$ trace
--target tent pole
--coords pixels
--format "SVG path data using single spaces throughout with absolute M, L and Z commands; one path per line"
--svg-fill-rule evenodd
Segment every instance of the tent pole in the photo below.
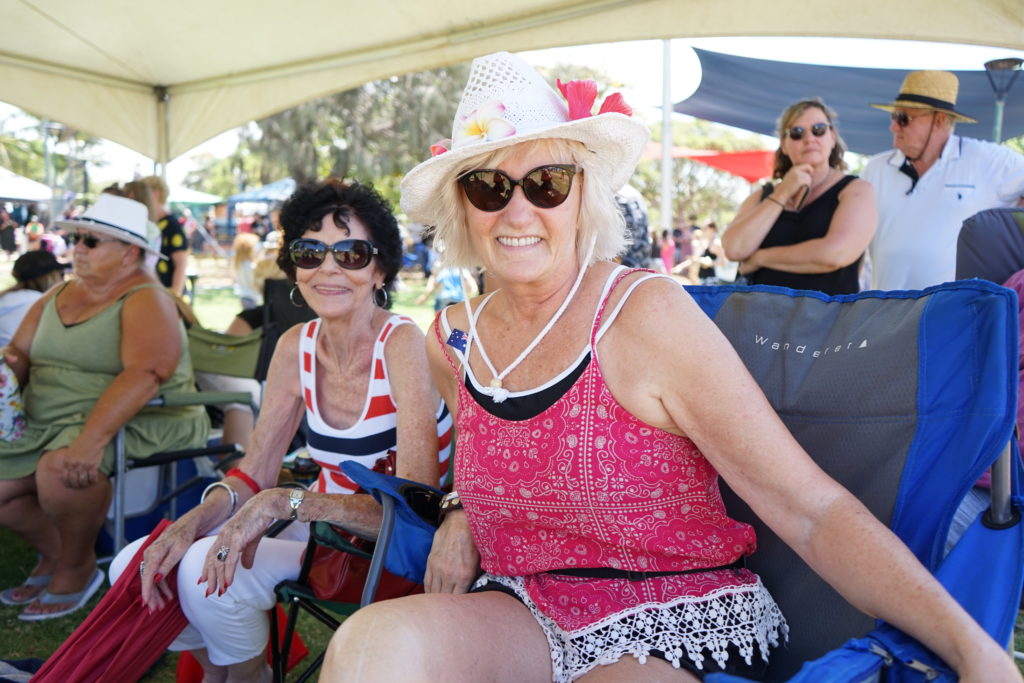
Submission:
M 166 87 L 162 86 L 154 86 L 154 92 L 157 103 L 157 157 L 154 161 L 155 165 L 154 173 L 160 175 L 166 183 L 167 173 L 167 165 L 169 153 L 169 102 L 170 96 Z
M 661 229 L 671 231 L 673 227 L 673 169 L 671 115 L 672 111 L 671 92 L 671 40 L 665 39 L 663 43 L 663 71 L 661 157 Z

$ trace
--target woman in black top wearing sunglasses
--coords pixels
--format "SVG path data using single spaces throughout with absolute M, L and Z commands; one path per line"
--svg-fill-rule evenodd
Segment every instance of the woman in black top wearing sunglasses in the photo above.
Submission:
M 797 102 L 786 109 L 779 121 L 780 144 L 775 156 L 773 178 L 781 181 L 774 185 L 767 184 L 745 200 L 721 240 L 727 258 L 740 262 L 740 272 L 752 284 L 765 284 L 821 291 L 830 295 L 859 292 L 859 271 L 863 255 L 874 234 L 878 219 L 873 190 L 867 182 L 843 173 L 845 146 L 835 125 L 835 115 L 819 98 Z
M 441 147 L 402 179 L 402 206 L 411 219 L 437 227 L 436 238 L 448 266 L 484 266 L 497 288 L 441 312 L 428 334 L 428 356 L 437 385 L 456 418 L 455 489 L 441 505 L 446 514 L 435 537 L 425 578 L 426 594 L 374 603 L 350 616 L 332 639 L 320 681 L 691 681 L 718 670 L 756 674 L 786 629 L 777 607 L 757 576 L 737 563 L 754 549 L 753 529 L 728 517 L 718 489 L 718 472 L 793 548 L 862 609 L 900 623 L 954 662 L 966 680 L 1017 680 L 1012 661 L 857 500 L 820 470 L 789 434 L 727 341 L 678 283 L 666 276 L 616 266 L 626 227 L 613 195 L 630 178 L 649 135 L 616 94 L 596 108 L 597 85 L 591 81 L 558 82 L 565 101 L 521 57 L 500 53 L 476 59 L 454 120 L 451 150 Z
M 293 285 L 293 303 L 306 302 L 319 317 L 285 331 L 277 343 L 251 445 L 238 467 L 207 489 L 201 504 L 177 520 L 145 550 L 142 589 L 144 604 L 158 610 L 174 599 L 166 577 L 177 566 L 177 594 L 190 623 L 170 649 L 191 651 L 202 664 L 207 680 L 270 681 L 271 672 L 266 662 L 268 611 L 275 604 L 274 585 L 298 577 L 309 522 L 325 519 L 361 536 L 377 535 L 382 508 L 341 473 L 340 463 L 351 459 L 370 467 L 392 463 L 398 476 L 437 485 L 447 464 L 451 420 L 430 378 L 424 350 L 424 335 L 410 319 L 388 312 L 391 290 L 401 265 L 402 245 L 397 223 L 387 203 L 369 186 L 331 179 L 299 187 L 283 206 L 279 219 L 285 243 L 277 262 Z M 274 487 L 290 441 L 304 416 L 308 425 L 308 451 L 321 467 L 320 479 L 307 491 Z M 269 525 L 279 519 L 299 521 L 274 538 L 260 538 Z M 139 546 L 130 544 L 115 561 L 112 571 L 120 572 Z

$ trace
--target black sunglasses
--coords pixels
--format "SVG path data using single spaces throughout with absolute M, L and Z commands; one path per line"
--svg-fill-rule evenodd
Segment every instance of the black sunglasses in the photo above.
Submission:
M 831 124 L 822 122 L 813 124 L 810 128 L 810 132 L 816 137 L 822 137 L 831 128 Z M 802 139 L 806 131 L 804 127 L 800 126 L 796 126 L 788 129 L 788 135 L 791 140 L 798 141 Z
M 928 114 L 934 115 L 936 111 L 931 111 L 911 117 L 910 115 L 905 112 L 900 112 L 892 111 L 890 115 L 891 120 L 897 124 L 901 128 L 905 128 L 914 120 L 923 116 L 930 115 Z
M 85 234 L 74 232 L 66 235 L 66 241 L 69 246 L 73 247 L 80 242 L 89 250 L 96 248 L 99 244 L 109 242 L 119 242 L 121 241 L 113 238 L 104 238 L 98 237 L 92 234 Z
M 527 200 L 538 208 L 547 209 L 557 207 L 566 200 L 571 190 L 573 178 L 579 169 L 573 165 L 551 164 L 532 169 L 519 180 L 513 179 L 503 171 L 495 169 L 479 169 L 470 171 L 457 178 L 467 198 L 473 206 L 482 211 L 493 212 L 501 210 L 510 202 L 516 185 L 520 186 Z
M 378 252 L 377 248 L 369 241 L 358 239 L 343 240 L 330 245 L 316 239 L 301 238 L 289 243 L 289 255 L 291 260 L 298 268 L 307 269 L 314 269 L 322 266 L 328 251 L 332 252 L 335 261 L 341 268 L 349 270 L 358 270 L 367 267 L 373 258 Z

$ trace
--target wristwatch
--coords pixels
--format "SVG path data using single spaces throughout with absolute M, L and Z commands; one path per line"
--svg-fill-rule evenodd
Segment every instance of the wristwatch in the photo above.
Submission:
M 293 521 L 297 520 L 297 512 L 299 507 L 304 500 L 305 490 L 300 488 L 295 488 L 290 491 L 288 500 L 290 508 L 290 515 L 289 519 Z
M 443 520 L 446 515 L 453 511 L 463 509 L 463 507 L 458 492 L 453 490 L 442 498 L 439 504 L 439 520 Z

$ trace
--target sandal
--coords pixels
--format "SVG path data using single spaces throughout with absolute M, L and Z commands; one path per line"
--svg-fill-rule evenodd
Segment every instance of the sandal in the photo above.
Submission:
M 15 606 L 28 604 L 36 600 L 42 593 L 37 593 L 25 598 L 19 599 L 14 597 L 15 592 L 20 589 L 34 587 L 40 587 L 44 588 L 49 585 L 51 578 L 50 574 L 43 576 L 30 576 L 19 586 L 13 587 L 0 592 L 0 603 L 11 606 Z
M 97 568 L 92 578 L 84 590 L 71 594 L 52 594 L 45 590 L 36 598 L 41 605 L 49 605 L 71 603 L 69 607 L 54 612 L 29 612 L 30 607 L 18 615 L 18 619 L 24 621 L 39 621 L 58 618 L 78 610 L 88 602 L 102 585 L 104 578 L 104 573 Z

